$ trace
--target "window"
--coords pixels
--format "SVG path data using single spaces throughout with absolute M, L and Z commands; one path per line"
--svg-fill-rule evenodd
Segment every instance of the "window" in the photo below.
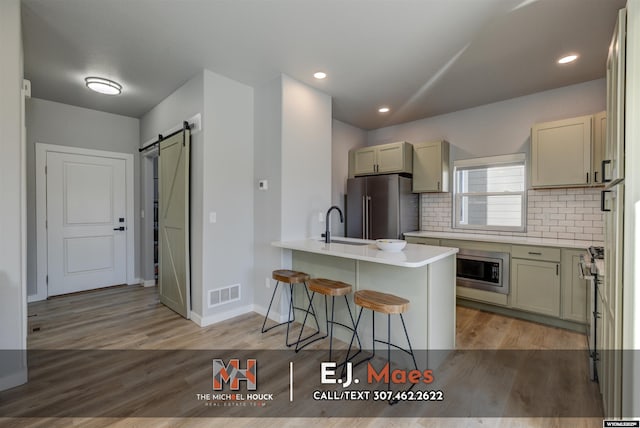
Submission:
M 455 161 L 454 166 L 453 222 L 455 228 L 525 232 L 526 207 L 525 154 L 508 155 Z

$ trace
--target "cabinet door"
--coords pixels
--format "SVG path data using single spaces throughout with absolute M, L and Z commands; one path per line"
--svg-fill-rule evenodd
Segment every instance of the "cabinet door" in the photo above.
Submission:
M 594 115 L 593 126 L 594 136 L 593 134 L 592 155 L 592 169 L 593 177 L 592 184 L 597 185 L 603 184 L 602 179 L 602 161 L 605 157 L 606 135 L 607 129 L 606 125 L 607 119 L 606 112 L 601 112 Z
M 445 183 L 443 179 L 444 172 L 448 174 L 448 170 L 443 172 L 443 165 L 445 162 L 445 148 L 448 155 L 448 144 L 445 142 L 438 141 L 436 142 L 414 144 L 413 157 L 413 193 L 449 191 L 444 186 Z M 446 161 L 448 164 L 448 156 L 446 156 Z
M 602 366 L 603 358 L 605 361 L 607 357 L 603 351 L 605 344 L 602 338 L 607 334 L 603 334 L 608 327 L 608 319 L 604 317 L 602 311 L 603 305 L 603 301 L 599 292 L 596 295 L 597 314 L 596 343 L 595 347 L 599 357 L 596 360 L 596 372 L 598 373 L 600 393 L 604 395 L 604 381 L 606 377 L 603 370 Z
M 607 142 L 605 152 L 605 156 L 608 163 L 604 172 L 607 181 L 618 181 L 624 178 L 625 104 L 625 86 L 626 60 L 625 56 L 626 46 L 626 10 L 621 8 L 610 46 L 607 61 Z
M 361 149 L 354 151 L 354 175 L 363 175 L 375 173 L 376 157 L 376 153 L 377 149 L 374 147 L 369 148 Z
M 590 171 L 591 167 L 591 154 L 592 116 L 583 116 L 577 118 L 545 123 L 537 124 L 532 127 L 531 166 L 531 187 L 585 186 L 591 183 Z
M 404 143 L 384 145 L 377 147 L 377 172 L 380 173 L 399 172 L 404 170 Z
M 587 323 L 587 298 L 588 284 L 585 279 L 580 279 L 580 257 L 585 251 L 571 250 L 563 250 L 561 252 L 561 270 L 562 306 L 562 318 L 568 320 L 583 323 Z
M 537 261 L 520 259 L 512 259 L 511 267 L 512 305 L 517 308 L 537 313 L 558 317 L 560 314 L 560 284 L 559 263 Z

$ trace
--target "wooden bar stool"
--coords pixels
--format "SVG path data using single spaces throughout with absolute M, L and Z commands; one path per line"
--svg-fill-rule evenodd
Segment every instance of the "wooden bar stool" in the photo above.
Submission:
M 382 343 L 387 345 L 387 363 L 390 369 L 391 357 L 391 347 L 403 351 L 411 356 L 416 370 L 418 370 L 416 359 L 411 344 L 404 320 L 403 314 L 409 307 L 409 300 L 391 294 L 370 290 L 359 290 L 354 293 L 354 302 L 360 309 L 355 326 L 356 331 L 361 319 L 362 313 L 364 309 L 368 309 L 372 311 L 372 332 L 373 354 L 369 357 L 357 362 L 354 366 L 358 365 L 375 357 L 375 342 Z M 408 345 L 408 350 L 390 342 L 391 333 L 391 315 L 398 314 L 400 317 L 405 335 Z M 375 326 L 375 312 L 387 314 L 387 341 L 376 339 Z M 345 363 L 351 359 L 349 352 L 355 336 L 355 333 L 351 338 Z M 389 404 L 395 404 L 398 400 L 390 400 Z M 390 383 L 391 377 L 389 375 L 388 390 L 390 390 Z M 416 384 L 412 384 L 410 389 Z
M 269 305 L 267 312 L 264 319 L 261 332 L 264 333 L 272 329 L 281 325 L 286 324 L 287 328 L 285 343 L 288 347 L 299 344 L 296 342 L 289 342 L 289 333 L 291 323 L 295 321 L 295 309 L 301 310 L 305 312 L 305 320 L 310 313 L 314 319 L 317 327 L 316 332 L 302 339 L 298 336 L 298 340 L 306 340 L 320 333 L 319 324 L 314 310 L 311 304 L 308 309 L 294 306 L 293 297 L 294 284 L 299 284 L 303 285 L 308 301 L 311 302 L 311 298 L 307 286 L 307 282 L 311 278 L 307 273 L 284 269 L 272 271 L 272 278 L 277 281 Z M 289 284 L 290 295 L 289 300 L 288 320 L 284 322 L 265 328 L 272 304 L 278 288 L 281 283 L 285 284 Z
M 353 332 L 358 341 L 359 351 L 361 350 L 361 345 L 359 337 L 355 328 L 355 321 L 352 314 L 347 296 L 352 293 L 352 285 L 343 282 L 322 278 L 308 280 L 308 287 L 312 292 L 310 302 L 299 335 L 296 347 L 297 352 L 310 344 L 328 337 L 330 338 L 329 361 L 332 361 L 332 351 L 333 329 L 336 324 L 341 326 Z M 326 331 L 325 335 L 305 342 L 301 338 L 306 322 L 309 313 L 316 293 L 324 295 L 325 305 Z M 340 296 L 344 297 L 351 322 L 351 326 L 335 321 L 335 298 Z M 328 310 L 328 302 L 327 297 L 331 296 L 331 318 L 329 321 Z

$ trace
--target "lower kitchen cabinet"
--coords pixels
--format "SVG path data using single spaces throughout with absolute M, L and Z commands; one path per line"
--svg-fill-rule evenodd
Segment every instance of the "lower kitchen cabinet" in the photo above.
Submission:
M 515 308 L 537 313 L 556 317 L 560 317 L 560 280 L 559 263 L 543 261 L 511 258 L 511 285 L 512 289 L 511 304 Z
M 561 269 L 562 311 L 561 316 L 563 319 L 582 323 L 587 323 L 587 293 L 588 289 L 586 280 L 580 278 L 579 266 L 581 254 L 585 251 L 562 249 L 561 254 Z
M 580 277 L 580 257 L 586 250 L 563 248 L 464 240 L 442 239 L 428 237 L 406 236 L 407 243 L 459 248 L 463 250 L 477 250 L 510 253 L 510 294 L 504 294 L 460 286 L 456 287 L 456 296 L 466 301 L 473 301 L 489 305 L 488 308 L 497 306 L 516 312 L 527 312 L 556 318 L 557 321 L 540 317 L 534 318 L 541 322 L 546 322 L 552 325 L 563 326 L 579 330 L 580 326 L 588 323 L 588 288 L 587 281 Z M 600 312 L 604 306 L 602 302 L 598 304 Z M 601 288 L 600 292 L 605 293 L 606 289 Z M 598 343 L 599 348 L 603 345 Z

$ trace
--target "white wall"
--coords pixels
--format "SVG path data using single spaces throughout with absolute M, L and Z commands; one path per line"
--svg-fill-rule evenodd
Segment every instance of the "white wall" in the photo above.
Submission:
M 253 129 L 253 89 L 247 86 L 204 69 L 141 118 L 141 144 L 155 139 L 158 135 L 198 113 L 202 119 L 202 130 L 192 136 L 191 157 L 191 273 L 192 317 L 197 324 L 206 325 L 250 310 L 253 299 Z M 209 308 L 208 291 L 236 284 L 241 286 L 241 300 Z M 216 213 L 216 224 L 209 221 L 209 213 Z
M 140 241 L 139 237 L 140 223 L 140 174 L 138 158 L 139 119 L 83 108 L 41 99 L 32 98 L 27 100 L 26 109 L 27 143 L 27 210 L 28 244 L 28 295 L 36 294 L 37 243 L 36 236 L 36 194 L 35 143 L 42 143 L 134 154 L 134 213 L 133 225 L 135 229 L 135 276 L 140 277 Z
M 282 156 L 281 138 L 282 134 L 282 91 L 281 76 L 255 89 L 254 120 L 254 186 L 260 180 L 268 180 L 268 190 L 254 190 L 254 303 L 259 313 L 265 313 L 272 290 L 265 286 L 266 281 L 271 285 L 271 271 L 280 266 L 281 262 L 281 250 L 271 246 L 271 242 L 280 240 L 281 233 L 282 191 L 282 176 L 281 172 Z
M 606 83 L 604 78 L 584 83 L 573 85 L 498 102 L 464 110 L 370 131 L 368 135 L 367 145 L 375 145 L 403 140 L 413 143 L 443 139 L 451 143 L 451 160 L 524 152 L 529 154 L 530 127 L 535 123 L 595 113 L 606 109 Z
M 253 172 L 254 162 L 253 155 L 254 135 L 253 131 L 254 97 L 253 88 L 206 70 L 204 74 L 204 114 L 206 122 L 204 152 L 202 157 L 204 186 L 202 195 L 204 219 L 203 230 L 203 309 L 204 323 L 208 324 L 250 310 L 253 299 L 253 196 L 254 187 Z M 210 308 L 208 304 L 208 291 L 240 283 L 240 301 Z M 210 212 L 216 212 L 217 223 L 209 223 Z
M 331 203 L 331 98 L 327 95 L 309 87 L 283 74 L 282 79 L 282 221 L 282 240 L 303 239 L 312 236 L 319 236 L 324 230 L 324 224 L 319 222 L 318 215 L 326 212 Z
M 203 283 L 203 200 L 202 196 L 204 192 L 204 132 L 206 128 L 206 118 L 204 110 L 204 73 L 200 72 L 140 118 L 140 146 L 157 138 L 158 134 L 163 133 L 199 113 L 202 114 L 202 131 L 193 135 L 191 141 L 191 224 L 191 290 L 192 310 L 198 315 L 202 315 Z M 144 210 L 151 215 L 151 202 L 153 198 L 152 187 L 148 177 L 152 178 L 151 165 L 148 159 L 142 158 L 144 182 L 143 186 L 142 197 L 148 207 Z M 153 259 L 153 235 L 152 224 L 147 224 L 141 236 L 143 243 L 143 258 L 145 267 L 149 266 Z M 144 269 L 144 280 L 153 280 L 153 271 Z
M 348 155 L 349 150 L 356 148 L 365 146 L 367 142 L 367 132 L 361 129 L 334 119 L 332 123 L 332 205 L 336 205 L 340 207 L 344 215 L 345 211 L 344 199 L 346 192 L 346 183 L 348 176 L 348 166 L 349 162 Z M 344 236 L 345 228 L 345 224 L 339 222 L 336 215 L 332 213 L 332 232 L 332 236 Z
M 23 74 L 23 65 L 19 0 L 2 0 L 0 4 L 0 147 L 2 154 L 0 158 L 0 255 L 0 350 L 26 350 L 26 265 L 24 249 L 25 213 L 24 197 L 25 189 L 24 153 L 21 90 Z M 3 353 L 0 359 L 0 391 L 27 382 L 26 358 L 23 352 Z
M 640 266 L 640 172 L 637 168 L 640 164 L 640 123 L 637 119 L 640 115 L 640 2 L 636 0 L 627 2 L 627 28 L 626 113 L 625 136 L 625 207 L 624 231 L 625 239 L 624 245 L 623 308 L 623 349 L 636 349 L 623 355 L 623 378 L 622 413 L 624 417 L 640 416 L 640 347 L 640 315 L 638 309 L 640 305 L 640 276 L 637 271 Z
M 269 189 L 265 191 L 255 190 L 255 290 L 254 303 L 258 312 L 265 313 L 272 290 L 264 286 L 271 279 L 271 270 L 290 267 L 290 252 L 277 250 L 270 246 L 271 241 L 299 239 L 321 235 L 325 225 L 319 221 L 319 214 L 323 217 L 331 203 L 331 98 L 327 95 L 282 74 L 279 78 L 256 89 L 255 116 L 255 180 L 269 179 Z M 276 304 L 276 312 L 282 313 L 282 308 Z

